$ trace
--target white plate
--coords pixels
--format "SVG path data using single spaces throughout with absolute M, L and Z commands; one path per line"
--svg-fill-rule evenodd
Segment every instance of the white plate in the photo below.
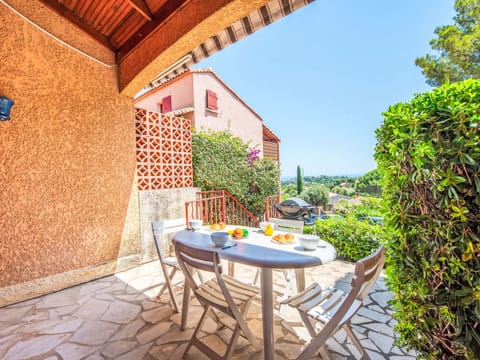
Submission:
M 288 242 L 282 242 L 275 240 L 272 238 L 271 241 L 277 244 L 284 245 L 289 245 L 293 244 L 297 242 L 295 238 L 292 240 Z

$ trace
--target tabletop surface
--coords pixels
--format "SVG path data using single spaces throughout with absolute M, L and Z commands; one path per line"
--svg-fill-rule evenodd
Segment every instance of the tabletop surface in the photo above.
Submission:
M 262 232 L 257 229 L 242 227 L 249 230 L 249 234 L 247 238 L 231 241 L 236 243 L 236 246 L 225 249 L 215 247 L 210 238 L 211 231 L 204 227 L 198 231 L 185 230 L 179 232 L 174 235 L 172 240 L 174 243 L 178 242 L 196 248 L 210 248 L 219 253 L 222 258 L 252 266 L 268 268 L 283 269 L 301 268 L 310 267 L 321 265 L 336 259 L 336 251 L 332 245 L 325 241 L 321 240 L 316 250 L 310 251 L 304 250 L 298 240 L 298 234 L 294 234 L 296 240 L 292 243 L 286 244 L 279 244 L 272 241 L 272 236 L 265 236 Z M 273 235 L 283 232 L 275 231 Z

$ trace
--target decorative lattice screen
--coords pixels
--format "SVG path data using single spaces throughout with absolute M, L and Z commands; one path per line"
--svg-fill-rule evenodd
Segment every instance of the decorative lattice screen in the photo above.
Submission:
M 189 187 L 193 186 L 192 149 L 191 138 L 191 120 L 175 117 L 141 109 L 136 109 L 135 115 L 136 129 L 136 145 L 138 182 L 139 190 L 150 190 Z

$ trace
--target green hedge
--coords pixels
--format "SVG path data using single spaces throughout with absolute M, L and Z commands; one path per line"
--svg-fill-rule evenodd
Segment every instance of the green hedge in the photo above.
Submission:
M 258 150 L 252 150 L 241 138 L 237 137 L 226 131 L 216 132 L 192 132 L 192 157 L 194 176 L 194 186 L 200 187 L 202 190 L 223 189 L 227 190 L 252 212 L 260 218 L 265 212 L 265 197 L 277 194 L 279 187 L 279 169 L 276 163 L 267 159 L 258 159 L 256 155 Z
M 317 220 L 313 226 L 305 227 L 305 233 L 315 233 L 325 240 L 329 242 L 336 248 L 338 257 L 350 261 L 354 262 L 364 257 L 372 254 L 384 240 L 387 235 L 382 226 L 376 225 L 372 225 L 365 221 L 361 221 L 352 215 L 348 215 L 344 218 L 334 218 L 322 220 Z
M 480 140 L 479 136 L 480 114 L 480 82 L 469 80 L 464 82 L 440 87 L 428 93 L 416 95 L 410 102 L 396 104 L 385 111 L 383 125 L 377 131 L 376 160 L 384 176 L 383 195 L 388 207 L 386 222 L 391 232 L 395 234 L 388 243 L 389 283 L 394 293 L 394 316 L 398 321 L 397 329 L 402 344 L 415 349 L 422 356 L 432 359 L 445 359 L 480 358 L 480 165 Z

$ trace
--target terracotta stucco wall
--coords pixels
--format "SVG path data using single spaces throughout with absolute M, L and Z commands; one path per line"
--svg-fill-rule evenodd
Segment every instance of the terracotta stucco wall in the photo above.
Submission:
M 73 51 L 42 33 L 0 4 L 0 35 L 1 39 L 0 82 L 0 95 L 8 96 L 15 101 L 10 122 L 0 122 L 0 288 L 105 262 L 119 257 L 139 252 L 138 200 L 135 183 L 135 132 L 132 100 L 118 93 L 116 69 L 102 66 Z M 69 43 L 108 63 L 114 63 L 114 55 L 76 28 L 36 1 L 8 1 L 37 23 Z
M 260 155 L 263 156 L 263 136 L 262 123 L 261 119 L 257 116 L 235 96 L 220 82 L 210 73 L 194 73 L 194 92 L 195 114 L 194 126 L 198 129 L 229 130 L 235 135 L 250 143 L 252 147 L 262 150 Z M 206 109 L 206 89 L 216 92 L 218 99 L 218 113 L 212 112 Z

